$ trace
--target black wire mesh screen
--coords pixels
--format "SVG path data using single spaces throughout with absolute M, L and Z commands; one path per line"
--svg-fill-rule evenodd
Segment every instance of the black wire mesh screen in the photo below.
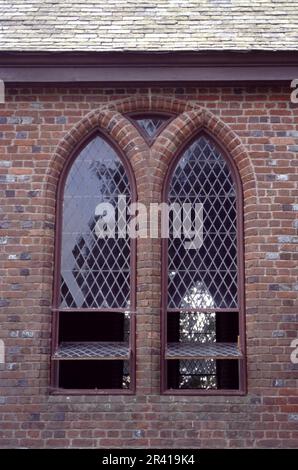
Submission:
M 96 209 L 99 203 L 110 203 L 114 209 L 116 222 L 118 217 L 122 216 L 118 210 L 119 204 L 118 196 L 126 197 L 126 203 L 130 204 L 131 194 L 127 175 L 123 165 L 113 148 L 103 139 L 97 136 L 82 150 L 74 162 L 68 174 L 64 190 L 61 265 L 61 299 L 60 308 L 124 308 L 129 307 L 130 292 L 130 240 L 128 236 L 118 231 L 119 225 L 115 224 L 115 231 L 114 236 L 99 236 L 95 226 L 100 218 L 108 213 L 100 211 L 100 215 L 96 215 Z M 126 218 L 124 226 L 128 223 Z
M 195 207 L 196 202 L 203 205 L 203 245 L 198 249 L 186 249 L 187 234 L 182 234 L 180 238 L 174 236 L 173 227 L 173 212 L 170 212 L 170 234 L 168 248 L 168 307 L 173 308 L 237 308 L 237 252 L 236 219 L 236 193 L 233 181 L 228 167 L 223 156 L 216 146 L 209 138 L 202 136 L 195 141 L 185 152 L 179 161 L 173 174 L 169 190 L 169 203 L 188 203 Z

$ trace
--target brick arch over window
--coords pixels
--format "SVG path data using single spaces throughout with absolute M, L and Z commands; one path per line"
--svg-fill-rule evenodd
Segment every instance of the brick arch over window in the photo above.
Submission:
M 141 167 L 141 163 L 147 159 L 147 145 L 142 137 L 128 119 L 123 116 L 116 110 L 103 107 L 89 113 L 69 130 L 64 137 L 58 144 L 50 161 L 43 186 L 43 193 L 45 197 L 49 197 L 51 193 L 56 192 L 59 177 L 64 167 L 83 141 L 87 140 L 89 136 L 97 130 L 102 131 L 110 140 L 116 144 L 130 162 L 136 176 L 138 176 L 138 172 Z
M 194 104 L 185 103 L 185 109 L 175 120 L 171 121 L 164 132 L 158 136 L 151 149 L 152 153 L 152 161 L 153 168 L 158 169 L 160 188 L 162 185 L 164 176 L 172 159 L 183 145 L 201 130 L 205 130 L 221 144 L 229 154 L 235 163 L 242 181 L 244 196 L 246 203 L 253 204 L 257 203 L 257 196 L 256 177 L 250 158 L 246 149 L 239 138 L 232 129 L 219 118 L 204 108 Z
M 177 114 L 184 112 L 189 105 L 183 101 L 171 97 L 161 96 L 140 95 L 113 101 L 105 104 L 89 113 L 72 127 L 58 144 L 53 154 L 48 166 L 43 185 L 43 195 L 46 196 L 54 190 L 63 167 L 67 160 L 74 153 L 81 142 L 97 129 L 104 131 L 121 149 L 127 156 L 135 170 L 136 175 L 144 162 L 149 159 L 149 148 L 142 136 L 128 119 L 123 115 L 132 112 L 143 112 L 162 111 L 166 113 Z
M 204 128 L 213 136 L 220 141 L 235 162 L 240 174 L 243 186 L 245 203 L 251 205 L 256 203 L 257 193 L 256 178 L 249 154 L 239 138 L 231 128 L 218 117 L 194 101 L 186 101 L 168 96 L 154 95 L 149 94 L 130 97 L 104 104 L 98 109 L 92 111 L 71 128 L 65 136 L 58 144 L 49 163 L 43 186 L 43 196 L 50 197 L 55 193 L 59 175 L 66 161 L 75 150 L 82 140 L 97 129 L 102 129 L 118 145 L 130 161 L 137 180 L 137 186 L 149 163 L 154 175 L 154 184 L 161 188 L 163 179 L 168 165 L 172 157 L 186 141 L 200 129 Z M 148 113 L 158 111 L 166 113 L 177 114 L 176 119 L 172 120 L 158 137 L 150 149 L 141 134 L 123 114 L 133 112 Z

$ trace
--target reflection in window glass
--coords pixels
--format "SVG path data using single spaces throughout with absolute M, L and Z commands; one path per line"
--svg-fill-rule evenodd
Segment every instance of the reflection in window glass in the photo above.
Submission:
M 117 196 L 125 195 L 129 204 L 130 198 L 130 191 L 128 179 L 124 168 L 114 149 L 100 137 L 96 137 L 84 148 L 74 162 L 69 172 L 65 185 L 63 206 L 62 250 L 61 269 L 61 308 L 67 307 L 71 308 L 128 307 L 130 294 L 130 239 L 126 238 L 99 238 L 95 232 L 95 226 L 98 218 L 95 214 L 96 206 L 102 202 L 112 203 L 117 213 Z

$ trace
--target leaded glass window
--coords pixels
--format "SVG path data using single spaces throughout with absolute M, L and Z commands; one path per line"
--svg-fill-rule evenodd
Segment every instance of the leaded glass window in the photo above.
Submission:
M 163 114 L 147 114 L 143 115 L 133 114 L 129 116 L 129 117 L 138 128 L 143 135 L 149 143 L 152 143 L 157 135 L 160 131 L 170 120 L 171 116 Z
M 163 319 L 165 344 L 163 349 L 165 373 L 165 389 L 184 389 L 206 391 L 225 389 L 232 390 L 239 390 L 243 366 L 242 341 L 240 334 L 242 323 L 239 298 L 239 255 L 238 248 L 240 195 L 231 166 L 222 151 L 209 135 L 201 134 L 182 154 L 171 171 L 166 192 L 166 200 L 170 206 L 187 204 L 194 208 L 196 204 L 201 204 L 203 211 L 203 233 L 202 244 L 197 248 L 190 247 L 186 242 L 188 236 L 182 229 L 181 236 L 177 237 L 174 230 L 174 212 L 170 212 L 169 231 L 170 236 L 164 247 L 167 264 L 167 279 L 164 280 L 165 292 Z
M 98 225 L 106 211 L 97 211 L 102 203 L 109 204 L 113 211 L 116 222 L 118 215 L 118 199 L 120 195 L 129 204 L 132 199 L 132 182 L 123 161 L 113 147 L 102 137 L 98 135 L 89 141 L 72 162 L 65 179 L 61 204 L 61 218 L 60 257 L 58 261 L 60 273 L 60 280 L 55 308 L 56 338 L 53 354 L 54 370 L 54 382 L 57 387 L 68 389 L 90 389 L 95 391 L 109 389 L 131 390 L 131 372 L 130 361 L 132 350 L 131 326 L 134 319 L 134 293 L 131 289 L 133 273 L 132 268 L 132 260 L 134 245 L 128 234 L 119 233 L 117 222 L 114 227 L 114 232 L 99 236 Z

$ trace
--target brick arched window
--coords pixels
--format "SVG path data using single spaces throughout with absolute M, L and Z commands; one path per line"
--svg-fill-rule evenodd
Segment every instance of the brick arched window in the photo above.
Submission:
M 59 184 L 57 210 L 53 337 L 52 346 L 52 381 L 53 391 L 72 393 L 133 393 L 135 385 L 135 241 L 129 238 L 126 232 L 127 212 L 121 212 L 118 195 L 128 204 L 136 199 L 136 186 L 131 168 L 119 149 L 109 141 L 104 134 L 97 134 L 89 137 L 70 158 L 62 173 Z
M 171 204 L 174 209 L 170 211 L 169 239 L 163 238 L 162 309 L 162 393 L 204 394 L 239 394 L 245 392 L 245 363 L 244 359 L 245 341 L 244 314 L 242 196 L 241 181 L 234 162 L 215 139 L 205 132 L 201 133 L 191 140 L 173 161 L 169 168 L 164 187 L 163 201 Z M 200 232 L 197 232 L 196 244 L 187 243 L 195 235 L 187 230 L 194 229 L 195 217 L 203 214 L 202 244 L 200 244 Z M 177 231 L 180 220 L 182 224 L 182 232 Z

